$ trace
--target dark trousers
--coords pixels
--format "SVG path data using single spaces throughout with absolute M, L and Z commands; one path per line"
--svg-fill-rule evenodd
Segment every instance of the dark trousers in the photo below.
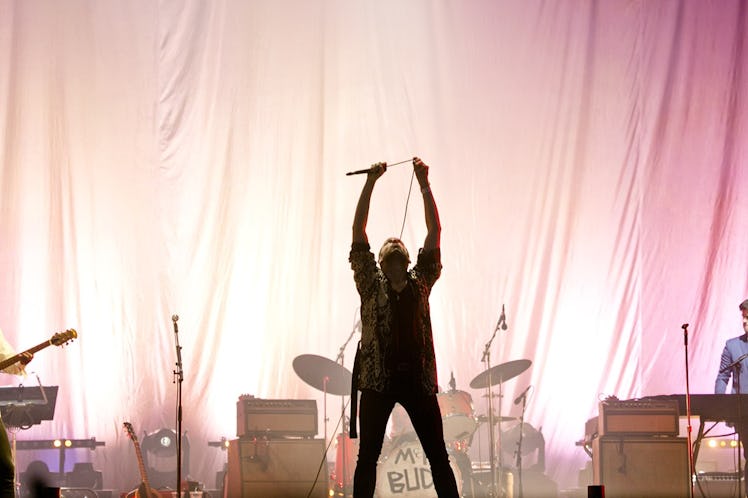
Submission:
M 743 449 L 743 475 L 744 479 L 743 483 L 746 488 L 741 490 L 743 494 L 740 496 L 748 496 L 748 440 L 746 439 L 748 436 L 748 423 L 744 419 L 743 422 L 739 423 L 734 426 Z
M 435 491 L 440 498 L 458 498 L 459 495 L 454 475 L 451 468 L 444 440 L 441 415 L 436 395 L 417 395 L 406 393 L 394 395 L 384 394 L 369 390 L 364 390 L 360 399 L 359 420 L 359 449 L 357 465 L 354 476 L 353 498 L 373 498 L 376 485 L 377 461 L 381 453 L 387 422 L 396 402 L 400 403 L 408 414 L 430 465 Z
M 6 429 L 0 418 L 0 498 L 13 498 L 15 495 L 15 469 L 11 451 L 11 447 Z

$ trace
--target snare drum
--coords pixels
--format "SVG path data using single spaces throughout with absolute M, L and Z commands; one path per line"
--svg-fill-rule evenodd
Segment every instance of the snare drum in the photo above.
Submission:
M 420 444 L 416 441 L 410 441 L 399 445 L 392 449 L 383 462 L 378 465 L 376 491 L 376 498 L 402 497 L 407 498 L 433 498 L 437 497 L 428 460 Z M 450 452 L 449 458 L 451 467 L 454 474 L 460 496 L 462 495 L 463 477 L 456 456 Z
M 469 440 L 472 436 L 477 428 L 477 424 L 473 412 L 473 407 L 471 395 L 467 392 L 455 390 L 437 394 L 437 398 L 442 416 L 444 432 L 444 438 L 446 442 L 462 441 Z

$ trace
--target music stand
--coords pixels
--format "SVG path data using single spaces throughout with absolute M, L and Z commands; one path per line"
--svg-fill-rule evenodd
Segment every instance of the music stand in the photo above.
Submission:
M 0 415 L 6 427 L 13 427 L 25 430 L 30 428 L 34 425 L 40 424 L 43 420 L 53 420 L 58 388 L 60 386 L 42 386 L 40 382 L 39 386 L 27 387 L 20 385 L 16 387 L 0 387 Z M 16 458 L 16 431 L 11 430 L 12 435 L 11 448 L 13 462 Z M 16 468 L 15 482 L 18 482 L 18 468 Z
M 58 390 L 58 386 L 40 386 L 27 387 L 20 385 L 16 387 L 0 387 L 0 413 L 6 426 L 16 427 L 22 429 L 28 429 L 34 425 L 40 424 L 44 420 L 53 420 Z

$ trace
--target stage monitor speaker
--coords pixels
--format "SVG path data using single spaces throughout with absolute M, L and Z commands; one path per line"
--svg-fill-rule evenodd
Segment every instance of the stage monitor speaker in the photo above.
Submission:
M 687 438 L 674 437 L 601 437 L 593 440 L 593 483 L 604 485 L 606 498 L 637 498 L 646 497 L 669 498 L 681 498 L 689 496 L 690 486 L 688 463 Z
M 697 479 L 694 496 L 705 496 L 711 498 L 731 498 L 745 495 L 741 492 L 744 486 L 739 473 L 715 472 L 710 472 L 706 473 L 697 473 Z
M 260 439 L 236 439 L 229 442 L 228 466 L 224 498 L 323 498 L 327 496 L 329 480 L 324 440 L 315 439 L 264 440 Z

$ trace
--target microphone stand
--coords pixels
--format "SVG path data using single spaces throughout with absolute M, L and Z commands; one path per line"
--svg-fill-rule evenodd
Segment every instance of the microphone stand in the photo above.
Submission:
M 341 411 L 343 420 L 342 429 L 342 440 L 340 444 L 343 446 L 341 456 L 343 462 L 341 466 L 342 470 L 341 483 L 341 490 L 344 497 L 346 496 L 347 478 L 348 471 L 347 467 L 348 434 L 348 426 L 345 421 L 346 417 L 345 413 L 346 409 L 345 400 L 345 396 L 341 396 Z M 361 324 L 360 319 L 354 326 L 350 334 L 339 350 L 336 360 L 342 366 L 344 366 L 344 353 L 348 345 Z M 325 423 L 325 439 L 327 439 L 327 420 Z
M 741 363 L 743 359 L 748 358 L 748 353 L 742 355 L 736 360 L 725 367 L 721 369 L 719 373 L 723 373 L 737 366 L 737 372 L 739 373 L 740 362 Z M 737 377 L 734 382 L 736 386 L 736 392 L 740 395 L 739 386 L 739 380 Z
M 742 421 L 742 411 L 740 378 L 741 368 L 741 362 L 743 358 L 748 357 L 748 354 L 744 354 L 734 363 L 733 382 L 738 397 L 737 416 L 737 421 Z M 740 430 L 739 432 L 736 426 L 736 432 L 738 436 L 738 448 L 741 448 L 743 443 Z M 745 473 L 739 471 L 743 470 L 743 466 L 738 465 L 738 470 L 740 474 Z M 739 450 L 738 455 L 738 463 L 740 463 L 741 452 Z M 744 484 L 748 490 L 748 482 L 744 482 Z M 743 461 L 743 465 L 748 465 L 748 462 Z M 740 482 L 740 475 L 737 481 Z
M 527 391 L 522 396 L 522 408 L 520 418 L 519 428 L 520 430 L 517 444 L 516 463 L 518 474 L 518 498 L 523 498 L 522 464 L 522 447 L 524 431 L 524 419 L 527 402 Z
M 488 374 L 487 388 L 488 406 L 489 440 L 489 451 L 491 482 L 490 496 L 495 497 L 503 494 L 501 487 L 502 481 L 501 472 L 497 483 L 496 474 L 496 465 L 494 427 L 494 416 L 492 398 L 493 398 L 492 389 L 492 377 L 490 355 L 491 357 L 490 349 L 493 341 L 499 329 L 506 330 L 506 325 L 504 312 L 504 308 L 502 305 L 502 312 L 491 337 L 485 345 L 481 362 L 486 362 L 486 370 Z M 502 388 L 502 383 L 503 379 L 499 379 L 499 409 L 501 412 Z M 499 447 L 501 444 L 501 430 L 499 430 Z M 499 459 L 501 460 L 501 453 L 499 450 Z
M 182 468 L 182 383 L 184 374 L 182 366 L 181 349 L 179 342 L 178 327 L 177 322 L 179 318 L 176 314 L 172 316 L 174 330 L 176 353 L 177 359 L 176 368 L 173 372 L 174 378 L 173 382 L 177 384 L 177 474 L 177 484 L 176 488 L 177 492 L 176 497 L 181 498 Z
M 694 486 L 693 482 L 694 468 L 692 441 L 691 410 L 690 388 L 689 381 L 688 343 L 688 323 L 682 325 L 684 336 L 685 375 L 686 383 L 686 404 L 687 426 L 688 461 L 689 475 L 688 474 L 689 483 L 689 498 L 692 498 L 694 494 Z

